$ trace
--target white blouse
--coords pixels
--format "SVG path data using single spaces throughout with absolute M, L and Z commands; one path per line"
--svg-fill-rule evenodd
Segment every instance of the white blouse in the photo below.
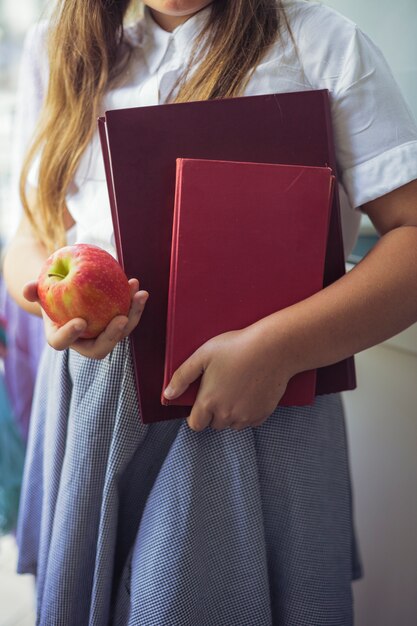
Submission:
M 342 223 L 346 255 L 352 250 L 357 234 L 361 214 L 354 209 L 417 178 L 417 127 L 381 52 L 355 24 L 332 9 L 317 3 L 303 0 L 286 0 L 284 4 L 296 46 L 286 31 L 256 68 L 245 90 L 245 95 L 327 88 L 331 94 L 333 127 L 340 183 Z M 122 85 L 107 93 L 102 110 L 151 105 L 165 102 L 171 90 L 187 63 L 194 39 L 204 24 L 210 11 L 208 7 L 170 33 L 163 30 L 154 22 L 149 12 L 134 26 L 126 29 L 126 37 L 133 47 L 131 59 L 123 77 Z M 95 243 L 115 254 L 112 224 L 103 163 L 97 132 L 81 161 L 67 197 L 67 207 L 76 223 L 70 234 L 70 241 Z M 20 81 L 16 145 L 17 163 L 35 125 L 47 79 L 47 65 L 44 47 L 46 27 L 44 23 L 36 27 L 28 35 L 23 55 Z M 38 164 L 35 160 L 28 182 L 36 187 Z

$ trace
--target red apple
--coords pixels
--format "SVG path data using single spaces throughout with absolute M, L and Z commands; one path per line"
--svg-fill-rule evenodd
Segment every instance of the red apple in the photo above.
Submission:
M 128 315 L 131 302 L 131 294 L 128 280 L 119 263 L 106 251 L 96 246 L 88 244 L 77 244 L 61 248 L 54 252 L 45 262 L 38 279 L 38 296 L 42 307 L 50 319 L 60 327 L 73 318 L 83 318 L 88 324 L 81 338 L 93 338 L 100 334 L 112 319 L 118 315 Z

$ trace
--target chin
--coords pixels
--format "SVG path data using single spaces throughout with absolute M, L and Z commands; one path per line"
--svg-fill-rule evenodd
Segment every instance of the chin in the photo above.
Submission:
M 182 17 L 183 16 L 191 15 L 211 4 L 213 0 L 166 0 L 160 3 L 156 2 L 150 3 L 150 5 L 161 5 L 160 7 L 154 6 L 155 9 L 167 15 Z

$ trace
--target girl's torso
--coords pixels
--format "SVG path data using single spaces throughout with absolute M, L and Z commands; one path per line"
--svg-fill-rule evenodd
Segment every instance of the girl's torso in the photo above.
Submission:
M 302 0 L 286 0 L 284 4 L 291 33 L 282 25 L 280 37 L 253 72 L 244 92 L 246 96 L 259 94 L 322 89 L 327 89 L 331 92 L 336 153 L 339 166 L 342 222 L 346 257 L 352 249 L 358 232 L 360 213 L 351 209 L 361 204 L 356 191 L 343 184 L 344 172 L 352 172 L 359 162 L 368 160 L 366 152 L 369 144 L 370 157 L 389 150 L 391 140 L 385 135 L 384 144 L 377 130 L 370 132 L 373 114 L 369 108 L 362 111 L 357 99 L 345 95 L 364 78 L 374 75 L 378 64 L 384 64 L 382 56 L 364 34 L 351 22 L 330 8 Z M 112 109 L 157 105 L 166 102 L 187 64 L 195 38 L 204 26 L 210 11 L 209 6 L 170 33 L 161 29 L 146 10 L 143 19 L 126 29 L 125 38 L 132 48 L 130 60 L 116 88 L 109 90 L 103 102 L 102 112 Z M 96 132 L 81 161 L 67 197 L 67 207 L 76 223 L 69 233 L 69 241 L 95 243 L 115 254 L 112 222 L 98 133 Z M 415 133 L 415 129 L 407 119 L 408 111 L 403 111 L 403 128 Z M 29 176 L 29 183 L 36 185 L 36 161 Z M 351 137 L 357 135 L 361 137 L 356 146 Z M 391 141 L 401 143 L 401 137 L 397 136 Z

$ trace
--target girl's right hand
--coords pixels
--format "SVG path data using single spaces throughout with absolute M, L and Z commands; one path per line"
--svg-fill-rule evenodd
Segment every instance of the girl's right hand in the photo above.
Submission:
M 57 350 L 62 350 L 70 348 L 89 358 L 98 359 L 103 359 L 112 351 L 116 344 L 130 334 L 139 322 L 149 295 L 146 291 L 139 291 L 139 282 L 136 278 L 129 280 L 132 297 L 130 310 L 128 316 L 119 315 L 113 319 L 99 336 L 93 339 L 84 339 L 80 338 L 87 325 L 86 321 L 80 318 L 76 318 L 59 327 L 41 310 L 44 321 L 46 338 L 50 346 Z M 37 281 L 26 284 L 23 290 L 23 295 L 28 301 L 40 303 L 37 292 Z

